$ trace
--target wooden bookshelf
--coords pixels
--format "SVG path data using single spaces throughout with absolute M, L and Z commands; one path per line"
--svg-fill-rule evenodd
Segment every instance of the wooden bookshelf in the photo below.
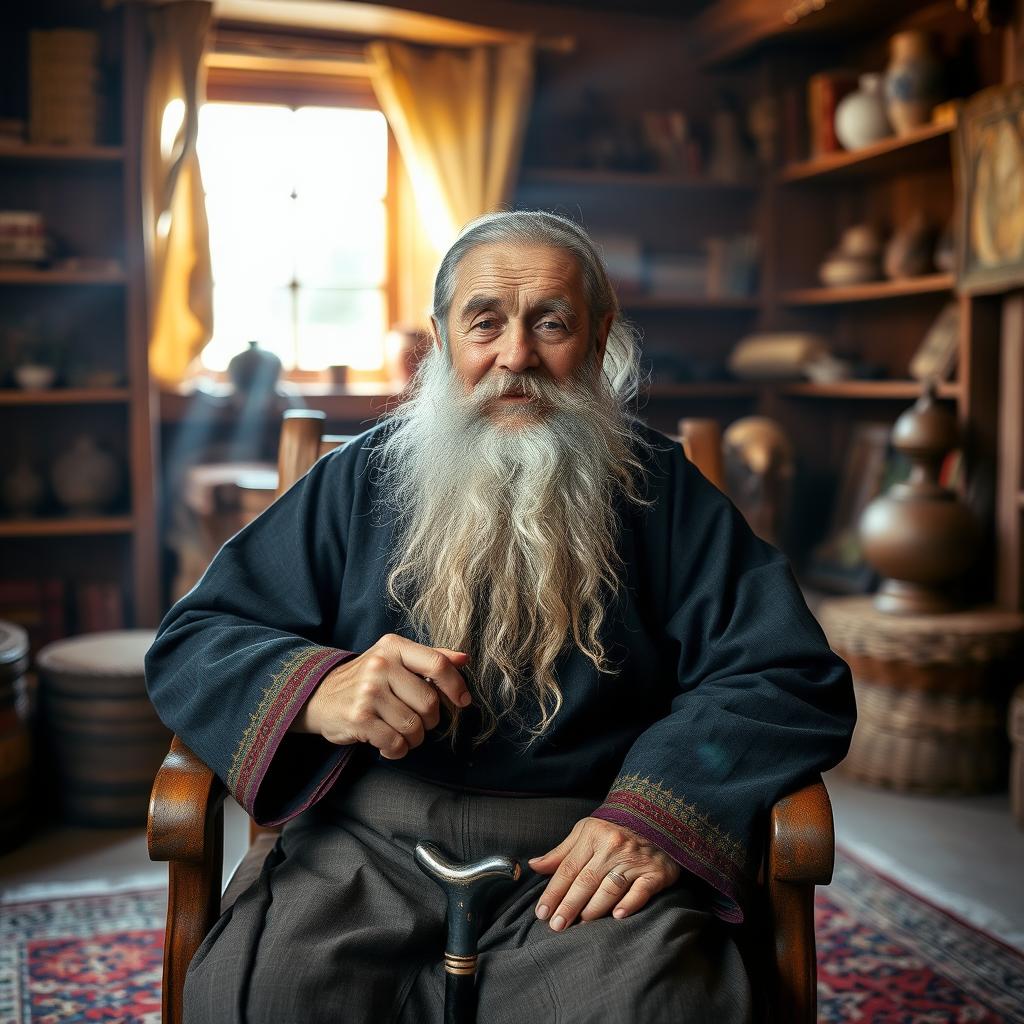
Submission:
M 951 157 L 951 136 L 954 129 L 954 124 L 929 125 L 906 137 L 891 137 L 858 150 L 833 153 L 788 166 L 778 174 L 777 181 L 781 184 L 830 182 L 870 175 L 888 175 L 917 170 L 939 161 L 949 161 Z
M 126 282 L 127 276 L 123 268 L 107 270 L 72 270 L 32 268 L 24 267 L 0 268 L 0 285 L 120 285 Z
M 893 300 L 908 297 L 948 292 L 952 292 L 954 285 L 953 275 L 941 273 L 906 279 L 878 281 L 855 285 L 835 287 L 819 287 L 788 290 L 783 292 L 780 297 L 782 304 L 792 306 L 817 306 Z
M 24 406 L 43 405 L 110 404 L 129 401 L 130 395 L 128 388 L 113 387 L 115 388 L 61 388 L 16 390 L 12 389 L 0 389 L 0 405 Z
M 103 58 L 104 85 L 95 145 L 0 144 L 0 172 L 10 208 L 39 211 L 48 233 L 60 242 L 58 259 L 50 266 L 0 264 L 0 300 L 10 312 L 4 323 L 25 334 L 25 343 L 54 347 L 55 358 L 73 360 L 76 372 L 116 371 L 123 384 L 115 387 L 58 387 L 42 390 L 0 389 L 0 433 L 9 443 L 0 454 L 0 473 L 4 478 L 25 462 L 44 480 L 78 435 L 89 434 L 118 461 L 125 484 L 114 513 L 81 516 L 59 514 L 55 504 L 42 505 L 36 518 L 0 518 L 0 580 L 59 577 L 71 587 L 99 580 L 115 584 L 124 598 L 125 625 L 148 626 L 159 622 L 156 494 L 147 353 L 141 151 L 146 52 L 144 14 L 136 5 L 107 5 L 98 0 L 39 0 L 31 5 L 11 5 L 7 34 L 0 34 L 0 56 L 16 75 L 26 71 L 29 34 L 35 28 L 63 24 L 73 15 L 74 25 L 97 33 Z M 10 115 L 28 120 L 27 89 L 13 94 Z M 19 356 L 16 339 L 4 359 L 5 384 Z M 54 538 L 52 543 L 24 544 L 30 538 Z
M 12 145 L 0 143 L 0 162 L 7 161 L 83 163 L 108 163 L 117 167 L 123 162 L 125 156 L 124 148 L 120 146 L 104 145 L 79 146 L 47 144 L 30 144 Z
M 8 520 L 0 519 L 0 538 L 32 538 L 110 535 L 131 533 L 135 525 L 134 517 L 129 516 L 97 516 L 93 517 L 75 517 Z
M 779 388 L 780 393 L 786 396 L 802 398 L 870 400 L 915 400 L 922 394 L 922 383 L 911 380 L 842 380 L 831 382 L 803 382 L 786 384 Z M 959 398 L 961 391 L 959 384 L 950 382 L 941 384 L 937 390 L 937 397 L 954 400 Z
M 534 185 L 602 188 L 627 187 L 665 188 L 701 192 L 721 192 L 754 193 L 759 186 L 754 182 L 732 182 L 655 172 L 635 172 L 563 168 L 528 168 L 523 171 L 520 178 L 520 186 Z

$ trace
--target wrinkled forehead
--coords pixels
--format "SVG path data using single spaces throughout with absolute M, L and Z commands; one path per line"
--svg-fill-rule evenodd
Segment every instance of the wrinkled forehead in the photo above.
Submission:
M 468 251 L 455 269 L 455 284 L 449 316 L 458 320 L 468 309 L 477 308 L 486 300 L 500 303 L 504 312 L 511 314 L 521 313 L 554 301 L 567 306 L 579 317 L 586 316 L 586 305 L 582 271 L 575 256 L 563 248 L 544 245 L 504 242 L 481 244 Z

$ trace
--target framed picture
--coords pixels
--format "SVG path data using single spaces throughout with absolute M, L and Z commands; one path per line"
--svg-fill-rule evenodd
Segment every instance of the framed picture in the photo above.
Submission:
M 957 288 L 964 293 L 1000 292 L 1024 284 L 1024 82 L 983 90 L 967 102 L 962 111 L 955 136 L 955 157 L 958 195 Z
M 859 538 L 858 526 L 862 513 L 869 503 L 893 483 L 906 475 L 908 467 L 904 459 L 890 448 L 891 425 L 880 423 L 859 423 L 854 428 L 839 481 L 829 529 L 824 541 L 814 548 L 802 576 L 810 585 L 826 591 L 844 593 L 867 593 L 874 589 L 877 581 L 875 570 L 865 561 Z

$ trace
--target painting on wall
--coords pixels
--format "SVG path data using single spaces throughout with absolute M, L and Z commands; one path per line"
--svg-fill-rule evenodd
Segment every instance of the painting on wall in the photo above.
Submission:
M 958 239 L 957 288 L 964 293 L 999 292 L 1024 285 L 1024 82 L 982 90 L 964 106 L 958 124 L 955 142 L 958 206 Z

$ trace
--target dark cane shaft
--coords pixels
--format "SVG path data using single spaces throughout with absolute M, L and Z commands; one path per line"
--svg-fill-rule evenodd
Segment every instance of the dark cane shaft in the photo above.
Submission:
M 435 845 L 420 842 L 415 849 L 415 859 L 420 868 L 440 886 L 447 896 L 447 941 L 444 959 L 446 977 L 445 1024 L 474 1024 L 476 1004 L 475 980 L 480 913 L 488 895 L 495 885 L 516 880 L 522 875 L 520 865 L 509 857 L 493 856 L 468 864 L 459 864 L 446 857 Z
M 476 1014 L 475 972 L 467 975 L 446 974 L 444 1024 L 475 1024 Z

